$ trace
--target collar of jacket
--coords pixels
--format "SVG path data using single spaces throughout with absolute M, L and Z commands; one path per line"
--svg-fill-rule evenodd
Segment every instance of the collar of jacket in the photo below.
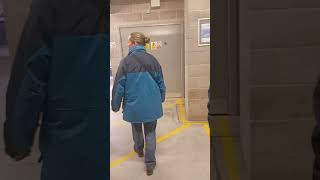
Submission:
M 129 51 L 128 55 L 133 54 L 131 53 L 142 52 L 146 52 L 146 50 L 144 46 L 140 45 L 136 45 L 132 47 L 129 49 Z

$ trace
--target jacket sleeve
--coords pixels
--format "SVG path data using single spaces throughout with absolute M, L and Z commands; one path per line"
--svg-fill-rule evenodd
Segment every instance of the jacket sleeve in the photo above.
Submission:
M 45 48 L 41 48 L 30 60 L 27 64 L 26 73 L 18 92 L 13 109 L 12 108 L 13 112 L 8 113 L 9 115 L 5 124 L 5 134 L 6 150 L 8 154 L 13 153 L 29 152 L 33 144 L 35 132 L 38 126 L 39 117 L 39 113 L 43 111 L 43 106 L 45 102 L 47 85 L 50 56 L 48 50 Z
M 46 2 L 42 0 L 34 0 L 31 6 L 30 13 L 25 24 L 14 59 L 9 80 L 6 97 L 6 119 L 4 125 L 4 131 L 5 149 L 8 155 L 13 156 L 17 155 L 17 153 L 25 153 L 30 152 L 32 147 L 35 133 L 38 126 L 39 116 L 40 110 L 44 100 L 45 92 L 48 63 L 49 58 L 47 45 L 49 40 L 50 29 L 47 25 L 50 21 L 48 8 Z
M 166 88 L 163 76 L 163 74 L 161 71 L 159 77 L 160 75 L 160 77 L 158 81 L 158 84 L 160 89 L 162 100 L 163 103 L 165 101 L 166 93 Z
M 124 60 L 122 60 L 118 68 L 115 79 L 112 91 L 112 100 L 111 102 L 112 110 L 115 112 L 119 111 L 121 106 L 121 102 L 123 101 L 125 91 L 126 77 L 125 63 Z

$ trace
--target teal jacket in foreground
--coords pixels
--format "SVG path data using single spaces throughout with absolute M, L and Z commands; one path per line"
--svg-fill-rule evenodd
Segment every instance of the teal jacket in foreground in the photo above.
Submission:
M 41 180 L 108 180 L 109 160 L 109 95 L 108 91 L 109 85 L 109 40 L 107 30 L 107 5 L 104 0 L 71 0 L 67 1 L 59 0 L 33 0 L 28 19 L 24 28 L 14 61 L 7 90 L 6 113 L 6 120 L 4 126 L 5 151 L 9 156 L 14 158 L 18 155 L 29 155 L 32 148 L 37 130 L 40 126 L 39 143 L 42 160 Z M 31 178 L 25 176 L 26 180 Z
M 41 127 L 40 136 L 40 142 L 43 161 L 43 166 L 42 175 L 45 180 L 49 179 L 56 180 L 51 177 L 71 177 L 69 178 L 62 178 L 67 180 L 74 176 L 80 179 L 96 179 L 107 180 L 108 160 L 108 145 L 109 138 L 107 120 L 107 104 L 108 94 L 106 90 L 107 86 L 106 80 L 109 74 L 106 68 L 108 64 L 107 44 L 108 40 L 103 34 L 90 37 L 74 37 L 62 38 L 55 40 L 54 47 L 55 51 L 52 55 L 52 58 L 47 67 L 39 67 L 39 69 L 51 69 L 48 82 L 38 82 L 47 86 L 47 98 L 43 123 Z M 74 173 L 77 171 L 82 173 L 78 177 L 73 175 L 68 176 L 70 169 L 74 169 Z M 60 172 L 64 176 L 56 175 L 54 172 Z
M 112 93 L 112 101 L 111 103 L 113 111 L 119 111 L 122 102 L 123 110 L 123 119 L 129 122 L 136 123 L 141 123 L 155 121 L 163 116 L 162 102 L 164 102 L 166 90 L 161 66 L 157 60 L 151 55 L 147 53 L 143 46 L 136 46 L 131 48 L 129 54 L 121 62 L 116 75 Z
M 108 145 L 109 137 L 108 133 L 107 108 L 107 85 L 106 80 L 109 76 L 106 67 L 108 67 L 107 55 L 107 39 L 103 34 L 90 37 L 68 37 L 56 39 L 53 44 L 54 51 L 45 47 L 40 49 L 31 59 L 27 66 L 27 73 L 16 101 L 17 105 L 14 115 L 13 120 L 7 123 L 8 126 L 16 126 L 9 123 L 20 123 L 19 128 L 23 134 L 25 128 L 37 126 L 37 120 L 27 121 L 34 112 L 43 112 L 43 120 L 40 127 L 40 149 L 43 161 L 41 180 L 65 180 L 74 179 L 87 180 L 92 179 L 103 180 L 107 180 L 108 160 Z M 13 134 L 14 141 L 20 142 L 22 147 L 25 143 L 20 138 L 19 134 Z

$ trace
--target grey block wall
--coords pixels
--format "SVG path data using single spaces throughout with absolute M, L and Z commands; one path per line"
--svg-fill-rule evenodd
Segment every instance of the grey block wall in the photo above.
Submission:
M 0 180 L 38 180 L 40 175 L 40 166 L 37 162 L 39 155 L 37 148 L 37 144 L 35 145 L 32 156 L 18 163 L 13 161 L 5 155 L 4 151 L 3 136 L 3 123 L 5 119 L 5 96 L 10 70 L 10 68 L 17 44 L 20 38 L 20 34 L 22 30 L 23 25 L 28 13 L 29 7 L 31 0 L 24 1 L 14 0 L 3 0 L 0 3 L 4 5 L 5 14 L 6 22 L 7 35 L 9 44 L 10 57 L 0 57 Z
M 251 180 L 269 180 L 288 179 L 292 180 L 311 179 L 313 160 L 313 153 L 311 147 L 311 135 L 314 123 L 312 100 L 313 91 L 317 74 L 320 73 L 320 26 L 318 22 L 320 18 L 320 1 L 308 0 L 285 0 L 281 1 L 271 0 L 249 0 L 240 2 L 240 24 L 240 41 L 243 40 L 240 54 L 241 104 L 241 131 L 244 153 L 251 171 Z
M 200 0 L 196 1 L 192 0 L 184 0 L 184 10 L 185 16 L 184 18 L 185 34 L 185 97 L 186 111 L 189 121 L 207 121 L 207 114 L 208 92 L 210 77 L 210 46 L 198 46 L 198 19 L 203 18 L 210 18 L 210 0 Z
M 158 9 L 151 9 L 150 13 L 146 13 L 150 7 L 150 0 L 111 0 L 110 13 L 110 39 L 112 44 L 110 50 L 110 63 L 112 66 L 113 71 L 112 72 L 114 77 L 120 62 L 122 58 L 120 39 L 119 26 L 129 25 L 146 24 L 160 24 L 171 23 L 182 22 L 184 17 L 184 5 L 183 0 L 161 0 L 161 7 Z

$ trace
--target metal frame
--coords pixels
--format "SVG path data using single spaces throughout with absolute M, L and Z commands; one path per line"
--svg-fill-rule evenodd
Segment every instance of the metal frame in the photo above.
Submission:
M 200 30 L 201 21 L 205 20 L 209 20 L 212 18 L 199 18 L 198 21 L 198 34 L 197 32 L 198 36 L 198 46 L 210 46 L 211 42 L 211 38 L 210 37 L 210 42 L 208 43 L 202 43 L 201 45 L 201 39 L 200 41 L 201 37 L 200 39 L 201 35 L 201 31 L 200 33 L 201 28 Z M 210 35 L 211 37 L 211 34 Z
M 182 41 L 182 45 L 183 44 L 180 50 L 181 54 L 181 59 L 182 57 L 181 64 L 181 68 L 182 76 L 181 74 L 182 90 L 181 95 L 184 99 L 185 95 L 185 88 L 186 90 L 185 83 L 185 56 L 184 52 L 185 46 L 184 48 L 185 43 L 184 34 L 185 36 L 184 26 L 184 22 L 182 21 L 173 21 L 175 22 L 163 23 L 141 23 L 137 24 L 135 23 L 124 25 L 118 25 L 116 28 L 118 32 L 119 36 L 119 40 L 121 47 L 121 54 L 123 59 L 124 57 L 124 53 L 123 55 L 124 49 L 122 45 L 121 30 L 119 29 L 124 28 L 131 28 L 142 27 L 161 26 L 179 25 L 181 29 L 182 33 L 181 37 Z

